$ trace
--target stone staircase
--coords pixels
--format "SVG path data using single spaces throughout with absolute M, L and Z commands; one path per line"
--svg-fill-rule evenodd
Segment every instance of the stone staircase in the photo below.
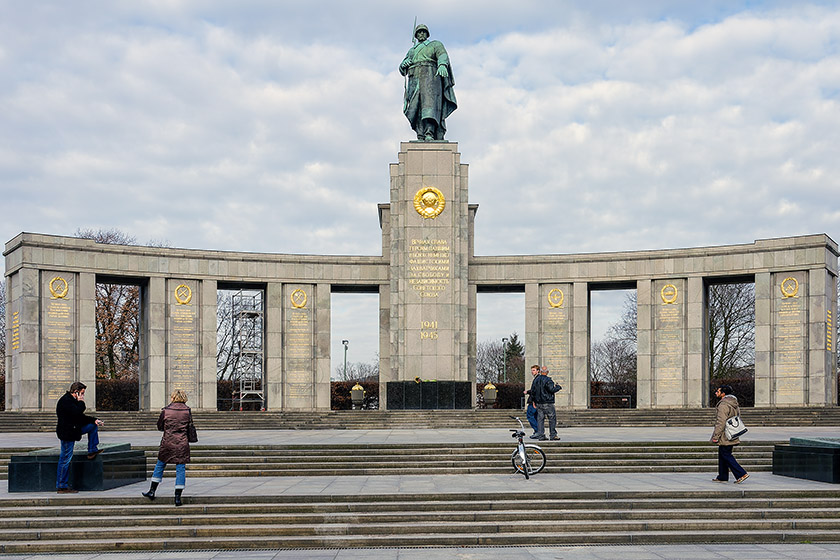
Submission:
M 184 506 L 174 509 L 168 496 L 149 503 L 138 498 L 71 496 L 0 500 L 0 554 L 22 554 L 125 551 L 393 547 L 709 543 L 787 543 L 840 541 L 840 490 L 829 489 L 816 491 L 713 490 L 652 492 L 542 492 L 342 495 L 320 496 L 186 496 Z
M 523 410 L 481 409 L 476 410 L 418 410 L 386 411 L 380 410 L 289 412 L 235 412 L 195 411 L 193 415 L 199 430 L 288 429 L 444 429 L 509 428 L 511 415 L 525 416 Z M 665 427 L 710 426 L 714 418 L 714 408 L 695 409 L 664 409 L 650 410 L 628 409 L 610 409 L 558 410 L 558 426 L 563 427 Z M 742 416 L 747 426 L 840 426 L 840 407 L 822 408 L 798 408 L 742 408 Z M 0 412 L 0 432 L 49 432 L 55 429 L 55 415 L 51 412 Z M 143 430 L 154 429 L 159 411 L 103 411 L 94 414 L 104 420 L 109 430 Z
M 196 444 L 191 447 L 191 461 L 187 467 L 189 477 L 333 476 L 366 475 L 456 474 L 505 474 L 513 471 L 510 456 L 516 443 L 512 439 L 509 443 L 353 445 L 349 444 L 285 445 L 245 445 L 218 447 Z M 638 442 L 598 443 L 561 442 L 540 442 L 547 455 L 545 473 L 717 472 L 717 454 L 715 446 L 702 442 Z M 749 471 L 772 471 L 773 442 L 744 442 L 737 451 L 737 459 Z M 13 450 L 0 449 L 0 479 L 7 479 L 9 457 Z M 150 475 L 157 457 L 157 447 L 134 446 L 146 452 L 147 470 Z M 165 476 L 174 476 L 174 469 L 169 469 Z M 30 451 L 18 449 L 15 453 Z

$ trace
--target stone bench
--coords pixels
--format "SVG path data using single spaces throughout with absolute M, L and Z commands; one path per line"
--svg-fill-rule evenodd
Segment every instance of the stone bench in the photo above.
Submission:
M 146 480 L 147 468 L 145 454 L 142 450 L 132 450 L 130 443 L 101 444 L 102 453 L 93 459 L 87 459 L 87 444 L 81 442 L 76 444 L 70 468 L 69 483 L 72 488 L 82 491 L 101 491 Z M 30 492 L 55 491 L 57 466 L 61 448 L 55 447 L 11 456 L 8 468 L 8 492 Z
M 801 438 L 795 437 L 790 439 L 790 445 L 775 445 L 773 453 L 773 474 L 811 480 L 840 484 L 840 438 Z

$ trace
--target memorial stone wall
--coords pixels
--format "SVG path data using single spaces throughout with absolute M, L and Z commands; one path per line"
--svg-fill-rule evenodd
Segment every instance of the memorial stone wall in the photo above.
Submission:
M 22 232 L 6 244 L 6 410 L 53 410 L 56 398 L 76 379 L 88 384 L 88 403 L 95 403 L 95 286 L 98 281 L 133 283 L 141 287 L 140 408 L 149 411 L 167 405 L 172 389 L 185 389 L 195 409 L 216 409 L 216 296 L 218 289 L 240 286 L 264 291 L 264 380 L 266 407 L 271 410 L 324 410 L 330 407 L 330 296 L 335 290 L 379 293 L 380 383 L 440 382 L 441 391 L 418 392 L 424 404 L 475 403 L 476 306 L 479 292 L 510 291 L 525 293 L 525 362 L 545 364 L 564 389 L 557 396 L 558 408 L 589 407 L 590 291 L 635 285 L 637 296 L 637 408 L 690 408 L 708 405 L 708 368 L 706 295 L 709 284 L 738 280 L 755 281 L 755 398 L 757 406 L 833 406 L 837 404 L 836 346 L 834 340 L 838 245 L 825 234 L 763 240 L 740 245 L 610 253 L 505 256 L 474 256 L 474 229 L 478 206 L 468 200 L 468 165 L 461 163 L 456 143 L 447 142 L 410 142 L 401 144 L 398 161 L 390 166 L 390 202 L 378 205 L 382 242 L 382 256 L 330 256 L 227 252 L 98 244 L 90 240 Z M 464 398 L 463 387 L 470 385 L 470 399 Z

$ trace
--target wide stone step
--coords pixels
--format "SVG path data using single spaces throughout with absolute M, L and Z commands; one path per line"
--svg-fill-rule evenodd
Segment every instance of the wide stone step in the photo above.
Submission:
M 187 468 L 190 476 L 199 477 L 388 475 L 393 474 L 475 474 L 506 473 L 512 470 L 510 459 L 513 443 L 497 444 L 377 445 L 314 445 L 213 447 L 196 445 L 191 450 L 192 459 Z M 604 472 L 688 472 L 715 471 L 717 464 L 716 447 L 704 442 L 635 442 L 616 443 L 594 442 L 540 442 L 547 456 L 546 473 Z M 744 442 L 737 453 L 738 461 L 750 471 L 771 471 L 774 442 Z M 9 450 L 5 448 L 0 455 L 0 479 L 7 479 L 9 456 L 34 450 L 34 448 Z M 156 461 L 157 447 L 138 447 L 145 452 L 149 477 Z M 174 477 L 174 469 L 169 469 L 163 476 Z
M 405 521 L 352 523 L 301 524 L 269 523 L 260 525 L 242 524 L 176 526 L 169 525 L 154 527 L 137 526 L 114 528 L 101 527 L 96 534 L 109 539 L 180 539 L 196 537 L 212 540 L 227 537 L 250 538 L 295 537 L 309 537 L 330 535 L 365 536 L 384 536 L 433 534 L 437 536 L 512 533 L 537 535 L 546 531 L 545 520 L 520 520 L 480 521 L 472 519 L 467 521 L 450 521 L 446 523 Z M 816 531 L 827 532 L 840 530 L 840 519 L 763 519 L 749 520 L 726 517 L 717 512 L 714 518 L 707 520 L 688 519 L 670 520 L 653 517 L 637 520 L 568 520 L 551 525 L 551 533 L 640 532 L 644 531 L 667 532 L 706 532 L 713 535 L 724 523 L 728 531 Z M 74 526 L 49 530 L 0 530 L 0 541 L 22 541 L 67 540 L 78 534 Z
M 299 548 L 397 546 L 485 546 L 615 543 L 634 544 L 713 542 L 752 543 L 840 541 L 840 489 L 820 491 L 701 491 L 648 493 L 630 492 L 502 493 L 491 498 L 486 494 L 401 495 L 389 494 L 357 496 L 251 496 L 187 497 L 184 507 L 174 509 L 168 501 L 153 502 L 123 497 L 63 497 L 0 500 L 0 552 L 8 554 L 148 550 Z M 80 530 L 96 531 L 96 538 L 77 538 Z
M 211 430 L 273 429 L 380 429 L 384 426 L 397 429 L 448 428 L 468 429 L 483 428 L 507 428 L 510 424 L 509 415 L 525 416 L 523 410 L 481 409 L 475 410 L 347 411 L 273 412 L 194 411 L 194 418 L 200 429 Z M 563 427 L 593 426 L 652 427 L 681 426 L 709 426 L 713 420 L 715 411 L 711 408 L 668 410 L 608 409 L 564 410 L 558 411 L 558 426 Z M 812 408 L 797 407 L 793 408 L 742 408 L 742 416 L 747 426 L 840 426 L 840 407 Z M 43 431 L 54 431 L 55 417 L 53 412 L 13 412 L 0 412 L 0 432 Z M 110 431 L 147 429 L 154 426 L 158 415 L 158 411 L 100 411 L 95 414 L 104 420 Z

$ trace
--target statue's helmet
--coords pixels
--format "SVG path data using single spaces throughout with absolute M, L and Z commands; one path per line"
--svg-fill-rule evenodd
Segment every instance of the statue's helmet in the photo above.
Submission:
M 418 24 L 414 31 L 414 38 L 417 38 L 417 34 L 422 30 L 426 31 L 428 37 L 430 34 L 428 27 L 424 24 Z

